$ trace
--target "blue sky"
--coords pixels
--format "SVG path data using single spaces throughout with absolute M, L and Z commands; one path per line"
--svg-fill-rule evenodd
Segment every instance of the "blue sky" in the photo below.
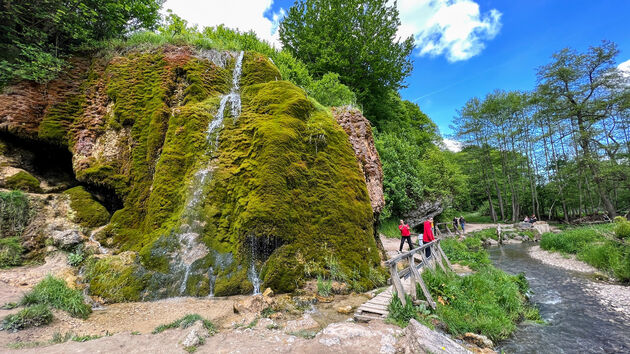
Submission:
M 551 54 L 565 47 L 571 47 L 581 51 L 606 39 L 617 43 L 621 52 L 617 59 L 619 63 L 630 60 L 630 0 L 447 0 L 398 0 L 403 25 L 400 31 L 402 35 L 415 35 L 417 47 L 413 54 L 414 70 L 406 82 L 409 87 L 400 91 L 403 98 L 416 102 L 438 125 L 445 136 L 450 133 L 449 125 L 459 109 L 472 97 L 482 97 L 496 89 L 513 90 L 531 90 L 536 84 L 536 68 L 549 62 Z M 164 9 L 170 8 L 190 22 L 205 26 L 223 23 L 230 27 L 246 30 L 252 29 L 262 38 L 277 43 L 277 21 L 292 4 L 292 0 L 237 0 L 223 1 L 167 0 Z

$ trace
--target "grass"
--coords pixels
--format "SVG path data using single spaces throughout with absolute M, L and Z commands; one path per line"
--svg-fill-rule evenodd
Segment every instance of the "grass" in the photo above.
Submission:
M 379 226 L 379 233 L 383 233 L 386 237 L 391 238 L 400 238 L 401 236 L 399 228 L 398 230 L 399 220 L 395 219 L 385 219 L 387 220 L 382 220 Z
M 64 280 L 48 275 L 29 292 L 24 295 L 20 302 L 20 305 L 27 305 L 44 304 L 68 312 L 71 316 L 86 319 L 91 312 L 91 307 L 85 303 L 82 293 L 78 290 L 69 288 Z
M 22 263 L 22 258 L 23 248 L 20 242 L 20 237 L 10 237 L 8 238 L 0 238 L 0 268 L 3 268 L 21 265 Z
M 428 319 L 436 316 L 430 316 L 431 312 L 423 305 L 414 305 L 411 296 L 405 293 L 406 304 L 402 306 L 402 303 L 396 294 L 394 294 L 388 308 L 389 313 L 386 321 L 397 325 L 403 328 L 407 326 L 410 320 L 414 319 L 432 328 L 433 326 Z
M 486 251 L 483 249 L 482 244 L 481 237 L 469 236 L 462 242 L 452 238 L 442 240 L 440 245 L 451 262 L 465 265 L 474 270 L 477 270 L 490 265 L 491 262 Z
M 202 321 L 204 328 L 206 328 L 211 335 L 215 334 L 217 330 L 213 323 L 197 314 L 188 314 L 177 320 L 168 324 L 161 325 L 155 328 L 152 333 L 157 334 L 162 332 L 168 329 L 179 328 L 187 328 L 194 324 L 194 323 L 198 321 Z
M 320 276 L 318 276 L 317 281 L 317 291 L 319 295 L 326 297 L 330 295 L 332 291 L 332 282 L 333 281 L 324 279 Z
M 560 233 L 547 233 L 543 234 L 540 244 L 541 248 L 546 250 L 576 255 L 578 259 L 585 262 L 606 273 L 624 283 L 630 283 L 630 245 L 616 238 L 614 233 L 615 229 L 619 227 L 618 224 L 607 224 L 579 227 L 566 230 Z
M 9 315 L 4 318 L 2 324 L 2 329 L 9 331 L 16 331 L 32 327 L 37 327 L 49 324 L 53 319 L 53 315 L 47 305 L 43 304 L 36 305 L 27 307 L 15 314 Z
M 527 317 L 536 318 L 537 310 L 528 306 L 524 293 L 527 287 L 527 283 L 523 276 L 512 276 L 491 266 L 486 266 L 477 272 L 468 276 L 460 277 L 453 273 L 446 273 L 440 270 L 423 272 L 423 277 L 437 305 L 436 314 L 446 325 L 449 332 L 454 335 L 460 335 L 468 332 L 479 333 L 495 341 L 507 338 L 516 328 L 517 323 Z M 422 291 L 417 296 L 422 297 Z
M 466 213 L 462 213 L 461 216 L 463 216 L 466 223 L 493 223 L 491 216 L 487 215 L 483 215 L 482 216 L 480 212 L 470 212 Z
M 8 192 L 0 192 L 0 238 L 19 236 L 30 221 L 30 208 L 28 199 L 24 193 L 20 191 L 15 190 Z

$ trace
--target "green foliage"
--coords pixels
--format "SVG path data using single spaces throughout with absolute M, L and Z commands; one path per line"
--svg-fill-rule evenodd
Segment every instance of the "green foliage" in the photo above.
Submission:
M 332 281 L 323 279 L 321 276 L 318 276 L 317 281 L 317 291 L 319 295 L 326 297 L 330 295 L 332 291 Z
M 308 90 L 310 95 L 316 99 L 320 103 L 325 106 L 336 106 L 336 107 L 349 105 L 352 106 L 356 106 L 356 96 L 349 88 L 341 83 L 339 79 L 339 74 L 330 72 L 322 76 L 320 80 L 315 80 Z
M 16 331 L 32 327 L 37 327 L 49 324 L 53 321 L 53 315 L 52 313 L 46 304 L 38 304 L 36 305 L 27 307 L 15 314 L 9 315 L 4 318 L 2 322 L 2 329 L 9 331 Z
M 67 65 L 65 61 L 66 56 L 92 46 L 98 41 L 110 38 L 121 38 L 142 28 L 153 28 L 161 18 L 158 11 L 162 4 L 162 0 L 131 0 L 122 2 L 113 0 L 102 1 L 84 0 L 73 0 L 67 1 L 52 0 L 46 1 L 7 2 L 0 9 L 0 17 L 4 18 L 0 26 L 0 86 L 14 80 L 30 80 L 38 82 L 45 82 L 53 78 Z
M 481 246 L 480 240 L 468 236 L 464 242 L 460 242 L 455 239 L 446 239 L 441 242 L 441 246 L 447 256 L 451 262 L 469 266 L 472 270 L 478 270 L 487 266 L 491 263 L 487 253 Z
M 623 217 L 619 216 L 614 219 L 615 223 L 614 232 L 618 239 L 625 239 L 630 238 L 630 221 L 629 221 Z
M 380 224 L 379 225 L 379 233 L 384 234 L 386 237 L 391 238 L 400 238 L 401 236 L 399 228 L 398 230 L 399 220 L 397 219 L 392 217 L 392 218 L 381 220 Z
M 622 223 L 583 227 L 566 230 L 560 233 L 546 233 L 542 235 L 541 243 L 541 248 L 552 251 L 557 251 L 577 255 L 577 258 L 607 273 L 625 283 L 630 282 L 630 246 L 613 238 L 613 231 Z
M 138 276 L 138 270 L 136 265 L 125 260 L 120 256 L 113 256 L 99 259 L 93 257 L 88 259 L 85 266 L 85 280 L 90 283 L 89 291 L 91 295 L 95 295 L 103 298 L 111 302 L 121 302 L 136 301 L 140 300 L 140 292 L 146 285 L 145 281 Z
M 525 288 L 524 278 L 519 276 L 511 276 L 491 266 L 487 266 L 482 268 L 476 273 L 463 277 L 458 276 L 453 273 L 445 273 L 440 270 L 436 271 L 424 271 L 422 275 L 434 299 L 443 299 L 438 301 L 436 313 L 442 321 L 446 323 L 448 330 L 451 334 L 458 335 L 468 332 L 479 333 L 488 337 L 494 341 L 505 339 L 516 329 L 516 324 L 527 312 L 529 317 L 535 317 L 534 311 L 528 308 L 525 297 L 521 290 Z M 423 296 L 422 292 L 418 292 L 418 296 Z
M 70 206 L 74 212 L 73 220 L 83 226 L 91 228 L 106 224 L 110 220 L 110 215 L 106 208 L 96 201 L 93 196 L 82 187 L 78 186 L 67 190 L 63 193 L 69 196 L 70 200 Z
M 214 335 L 217 331 L 217 330 L 213 323 L 210 321 L 197 314 L 188 314 L 177 320 L 168 324 L 161 325 L 155 328 L 152 333 L 157 334 L 162 332 L 168 329 L 179 328 L 185 329 L 193 325 L 195 322 L 200 321 L 202 322 L 205 329 L 207 329 L 210 335 Z
M 68 256 L 68 264 L 71 266 L 76 267 L 80 265 L 83 262 L 84 258 L 84 254 L 81 252 L 77 252 L 75 253 L 69 253 Z
M 19 172 L 5 179 L 5 188 L 20 190 L 28 192 L 37 193 L 41 193 L 42 191 L 40 187 L 40 181 L 29 173 L 25 171 L 19 171 Z
M 27 305 L 44 304 L 62 310 L 67 311 L 71 316 L 86 319 L 91 312 L 91 307 L 85 303 L 82 293 L 79 290 L 71 289 L 67 286 L 64 280 L 48 275 L 30 291 L 24 295 L 20 302 L 21 305 Z
M 378 117 L 372 108 L 381 104 L 380 99 L 387 94 L 387 90 L 396 90 L 402 87 L 404 78 L 411 72 L 412 64 L 408 58 L 413 48 L 413 38 L 398 39 L 397 33 L 400 23 L 396 6 L 383 0 L 333 2 L 325 0 L 300 0 L 291 7 L 279 26 L 280 39 L 285 49 L 305 62 L 310 71 L 318 78 L 329 72 L 339 73 L 340 81 L 351 88 L 357 95 L 359 101 L 363 106 L 369 119 L 375 122 Z
M 20 242 L 20 237 L 10 237 L 8 238 L 0 238 L 0 268 L 22 265 L 22 258 L 23 248 Z
M 432 326 L 427 319 L 431 312 L 423 305 L 414 305 L 411 296 L 405 293 L 405 304 L 404 306 L 395 292 L 388 306 L 389 313 L 387 318 L 387 322 L 395 324 L 402 328 L 406 327 L 411 319 L 414 319 L 422 323 Z

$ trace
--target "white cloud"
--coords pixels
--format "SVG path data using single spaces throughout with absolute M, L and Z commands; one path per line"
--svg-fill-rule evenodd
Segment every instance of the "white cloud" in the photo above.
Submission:
M 462 143 L 456 140 L 448 139 L 449 138 L 444 138 L 442 142 L 445 148 L 453 152 L 458 152 L 462 150 Z
M 169 9 L 179 16 L 188 21 L 190 25 L 197 24 L 200 28 L 208 26 L 216 26 L 222 24 L 230 28 L 246 31 L 253 30 L 260 38 L 268 41 L 277 47 L 281 47 L 279 39 L 279 34 L 277 30 L 280 19 L 284 16 L 285 12 L 283 9 L 272 15 L 273 21 L 262 15 L 273 5 L 273 0 L 210 0 L 206 1 L 198 0 L 167 0 L 163 6 L 164 12 Z
M 617 67 L 624 77 L 629 77 L 630 79 L 630 59 L 626 61 L 619 64 Z
M 401 20 L 401 26 L 398 33 L 401 37 L 406 38 L 413 34 L 420 55 L 428 55 L 432 56 L 445 55 L 448 61 L 453 62 L 469 59 L 482 51 L 485 46 L 484 41 L 493 39 L 498 33 L 501 27 L 501 13 L 495 9 L 482 14 L 477 3 L 472 0 L 399 0 L 398 4 Z

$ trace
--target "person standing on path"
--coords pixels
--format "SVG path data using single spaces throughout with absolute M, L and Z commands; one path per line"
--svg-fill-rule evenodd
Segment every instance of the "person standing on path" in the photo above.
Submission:
M 403 220 L 400 220 L 399 231 L 400 229 L 401 235 L 401 240 L 399 250 L 399 252 L 402 252 L 404 245 L 405 240 L 407 242 L 409 246 L 409 250 L 412 250 L 413 248 L 411 241 L 411 239 L 410 228 L 408 224 L 405 224 Z
M 456 217 L 454 217 L 453 222 L 454 231 L 457 233 L 458 233 L 459 227 L 458 228 L 459 223 L 459 219 Z
M 433 235 L 433 230 L 432 228 L 433 220 L 431 217 L 430 219 L 425 221 L 424 224 L 423 243 L 427 243 L 435 240 L 434 236 Z M 431 256 L 431 251 L 429 246 L 425 250 L 426 256 L 427 258 Z
M 466 222 L 464 218 L 462 217 L 464 216 L 460 216 L 459 221 L 460 227 L 461 225 L 462 233 L 465 233 L 465 226 Z

